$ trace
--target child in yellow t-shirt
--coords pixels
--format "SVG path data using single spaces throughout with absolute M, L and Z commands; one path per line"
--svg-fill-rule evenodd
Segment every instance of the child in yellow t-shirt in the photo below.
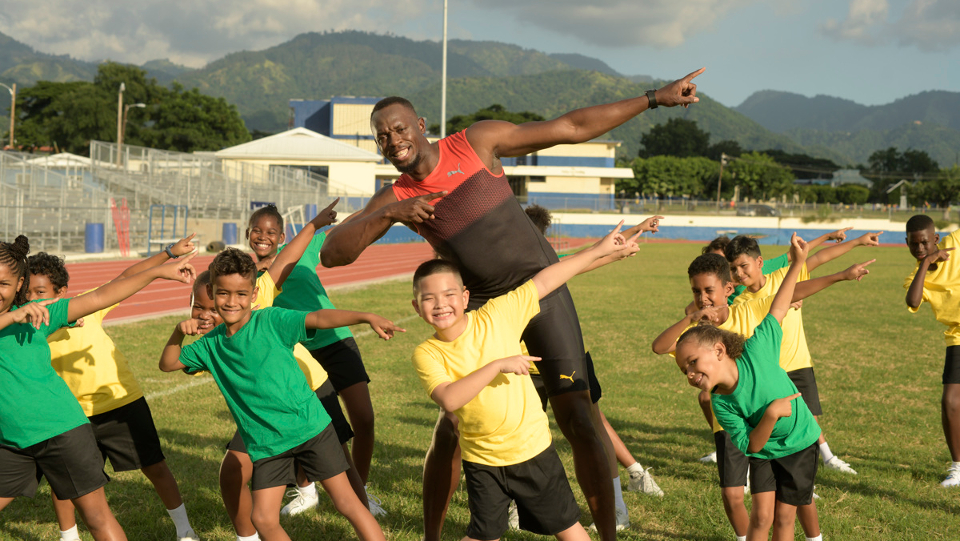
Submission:
M 579 512 L 561 463 L 552 445 L 548 423 L 528 374 L 531 361 L 540 359 L 522 355 L 518 342 L 528 321 L 539 312 L 539 300 L 602 257 L 614 254 L 624 257 L 637 251 L 635 238 L 624 241 L 618 227 L 596 245 L 548 267 L 516 290 L 490 301 L 474 312 L 464 313 L 470 297 L 454 264 L 443 260 L 430 260 L 419 267 L 414 276 L 415 311 L 436 330 L 434 336 L 416 348 L 412 360 L 424 389 L 436 403 L 459 418 L 460 440 L 471 515 L 465 538 L 482 540 L 499 539 L 507 528 L 508 505 L 512 499 L 517 503 L 520 527 L 538 533 L 555 536 L 562 541 L 590 539 L 578 521 Z
M 960 285 L 960 266 L 952 253 L 960 243 L 960 230 L 955 231 L 941 240 L 930 217 L 925 215 L 916 215 L 908 220 L 906 226 L 906 242 L 911 254 L 917 261 L 917 266 L 904 282 L 908 311 L 916 313 L 924 301 L 929 303 L 936 319 L 948 327 L 944 332 L 946 351 L 942 379 L 943 389 L 941 405 L 943 430 L 952 461 L 947 477 L 940 484 L 945 487 L 960 487 L 960 305 L 956 292 Z
M 109 459 L 116 472 L 140 469 L 153 485 L 176 527 L 177 537 L 182 541 L 196 540 L 177 483 L 166 462 L 149 406 L 126 359 L 103 329 L 103 319 L 117 304 L 84 317 L 82 326 L 64 327 L 50 335 L 47 340 L 51 350 L 51 361 L 55 370 L 66 382 L 93 426 L 101 452 Z M 61 258 L 42 252 L 27 258 L 30 274 L 28 300 L 67 298 L 69 275 Z M 171 245 L 167 249 L 128 268 L 117 279 L 124 278 L 194 251 L 191 235 Z M 63 540 L 80 540 L 77 530 L 74 506 L 69 499 L 60 500 L 53 494 L 54 506 Z

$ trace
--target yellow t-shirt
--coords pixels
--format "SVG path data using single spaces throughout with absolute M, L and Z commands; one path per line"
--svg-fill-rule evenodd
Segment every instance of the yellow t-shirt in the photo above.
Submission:
M 143 397 L 143 392 L 129 367 L 128 362 L 101 326 L 105 317 L 117 304 L 84 317 L 82 327 L 62 328 L 49 336 L 47 340 L 51 351 L 51 365 L 67 384 L 88 417 L 108 412 L 131 403 Z
M 802 318 L 802 309 L 796 310 L 789 308 L 782 322 L 783 337 L 779 365 L 788 373 L 799 369 L 812 367 L 812 360 L 805 336 Z M 733 306 L 752 300 L 766 298 L 775 296 L 790 267 L 786 267 L 766 275 L 766 283 L 756 293 L 746 290 L 734 300 Z M 804 263 L 797 281 L 804 281 L 810 278 L 806 265 Z M 762 321 L 769 309 L 769 307 L 752 326 L 754 327 Z M 741 333 L 748 337 L 752 335 L 752 329 L 749 334 Z
M 328 375 L 318 362 L 302 344 L 297 343 L 293 349 L 293 353 L 312 390 L 316 390 L 328 379 Z M 258 295 L 252 304 L 259 309 L 272 306 L 276 297 L 282 290 L 277 287 L 269 272 L 264 272 L 257 280 Z
M 500 373 L 472 400 L 454 412 L 459 419 L 460 443 L 463 460 L 496 467 L 516 464 L 531 459 L 549 447 L 551 439 L 547 418 L 541 407 L 540 399 L 530 377 Z M 520 354 L 520 337 L 530 319 L 539 312 L 539 295 L 531 280 L 515 290 L 491 300 L 478 310 L 466 314 L 468 326 L 455 341 L 447 342 L 432 338 L 419 345 L 414 352 L 412 360 L 424 390 L 430 395 L 441 383 L 457 381 L 495 360 Z
M 960 289 L 960 265 L 957 260 L 960 256 L 960 250 L 954 250 L 947 261 L 939 262 L 936 270 L 928 270 L 925 276 L 921 303 L 926 302 L 930 304 L 936 320 L 948 327 L 944 334 L 945 341 L 947 346 L 960 345 Z M 938 245 L 939 249 L 950 248 L 957 248 L 960 243 L 960 229 L 942 239 Z M 905 278 L 904 288 L 908 290 L 919 268 L 918 262 L 912 273 Z M 920 306 L 913 308 L 908 306 L 908 310 L 913 313 L 919 311 Z

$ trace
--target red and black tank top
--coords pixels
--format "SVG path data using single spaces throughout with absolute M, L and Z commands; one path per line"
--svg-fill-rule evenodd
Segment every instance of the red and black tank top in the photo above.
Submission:
M 470 307 L 475 309 L 490 299 L 513 290 L 545 267 L 558 261 L 555 251 L 526 215 L 513 193 L 505 175 L 495 176 L 488 170 L 469 144 L 465 130 L 439 140 L 440 156 L 438 166 L 422 181 L 417 181 L 404 173 L 392 187 L 398 200 L 446 190 L 447 195 L 431 203 L 435 206 L 435 219 L 417 225 L 418 231 L 443 258 L 455 262 L 460 269 L 465 285 L 471 292 Z

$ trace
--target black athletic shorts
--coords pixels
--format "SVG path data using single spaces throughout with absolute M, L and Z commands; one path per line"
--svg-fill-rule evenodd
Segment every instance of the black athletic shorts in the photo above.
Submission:
M 77 498 L 103 487 L 110 480 L 103 470 L 104 462 L 98 448 L 93 429 L 89 422 L 21 450 L 0 445 L 0 497 L 34 496 L 40 477 L 45 477 L 58 498 L 64 500 Z
M 530 355 L 539 357 L 543 360 L 535 363 L 542 376 L 548 396 L 554 396 L 568 392 L 589 390 L 588 374 L 579 320 L 569 291 L 565 285 L 540 301 L 540 312 L 528 324 L 522 336 Z
M 331 418 L 331 422 L 337 435 L 341 445 L 348 442 L 354 435 L 352 429 L 343 412 L 335 391 L 329 379 L 328 379 L 314 392 L 322 404 L 325 410 Z M 225 449 L 247 454 L 247 450 L 238 430 L 237 430 L 227 445 Z
M 473 539 L 484 540 L 499 539 L 508 527 L 508 510 L 511 499 L 517 504 L 521 529 L 544 535 L 556 535 L 577 523 L 580 513 L 559 457 L 552 445 L 532 459 L 513 465 L 497 467 L 463 461 L 470 513 L 466 535 Z
M 329 379 L 332 383 L 335 390 L 339 392 L 357 383 L 369 383 L 370 379 L 363 364 L 359 349 L 354 338 L 349 337 L 332 344 L 310 351 L 311 355 L 315 358 L 328 374 Z
M 948 346 L 946 349 L 945 361 L 942 379 L 942 384 L 956 384 L 960 383 L 960 346 Z
M 594 364 L 590 353 L 586 351 L 585 356 L 587 367 L 588 380 L 591 400 L 595 405 L 602 397 L 602 389 L 596 376 Z M 547 411 L 548 399 L 546 388 L 541 374 L 530 374 L 532 381 L 541 401 L 543 411 Z
M 818 389 L 813 368 L 807 367 L 786 373 L 797 388 L 808 408 L 814 416 L 818 416 L 822 415 L 822 408 L 820 403 Z
M 89 417 L 97 439 L 97 444 L 105 459 L 109 458 L 114 470 L 118 472 L 136 470 L 159 463 L 165 459 L 151 412 L 145 398 L 140 399 L 110 411 Z
M 753 493 L 776 491 L 776 499 L 781 502 L 796 506 L 811 504 L 819 455 L 819 446 L 815 442 L 807 448 L 785 457 L 768 460 L 750 457 L 751 473 L 751 489 Z M 772 481 L 774 488 L 770 487 Z
M 349 467 L 332 425 L 328 425 L 319 434 L 308 441 L 278 455 L 261 459 L 253 462 L 253 473 L 251 483 L 252 490 L 256 490 L 296 484 L 296 465 L 298 464 L 303 468 L 308 480 L 314 482 L 326 480 L 347 471 Z
M 722 430 L 714 433 L 720 487 L 741 487 L 746 485 L 749 460 L 734 444 L 726 431 Z

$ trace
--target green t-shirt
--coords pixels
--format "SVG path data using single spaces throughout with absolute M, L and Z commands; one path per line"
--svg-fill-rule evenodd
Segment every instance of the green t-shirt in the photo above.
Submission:
M 274 300 L 274 306 L 288 309 L 311 312 L 321 309 L 334 309 L 335 307 L 329 299 L 325 290 L 318 276 L 318 269 L 322 268 L 320 262 L 320 250 L 325 239 L 326 233 L 322 232 L 315 235 L 301 258 L 283 284 L 283 292 Z M 347 338 L 351 338 L 352 334 L 347 326 L 333 329 L 320 329 L 307 331 L 307 338 L 301 343 L 309 350 L 314 350 L 337 342 Z
M 10 325 L 0 331 L 0 444 L 20 449 L 42 442 L 88 422 L 87 418 L 73 394 L 51 365 L 51 352 L 46 338 L 67 324 L 69 300 L 62 300 L 48 305 L 49 323 L 37 329 L 31 324 L 23 323 Z
M 226 325 L 219 325 L 199 340 L 182 349 L 179 361 L 191 371 L 206 370 L 214 377 L 234 418 L 252 461 L 277 455 L 302 444 L 319 433 L 332 421 L 309 386 L 292 352 L 294 345 L 305 337 L 305 313 L 269 307 L 252 312 L 249 321 L 231 337 L 226 336 Z
M 757 426 L 768 406 L 773 400 L 797 393 L 797 388 L 779 364 L 779 352 L 783 334 L 780 325 L 773 316 L 767 315 L 754 331 L 753 336 L 746 341 L 743 354 L 737 360 L 739 379 L 737 386 L 730 395 L 711 393 L 712 406 L 716 420 L 729 434 L 734 444 L 747 455 L 765 459 L 781 458 L 795 453 L 808 447 L 818 440 L 821 430 L 801 396 L 792 400 L 792 416 L 778 419 L 767 443 L 760 452 L 753 454 L 747 452 L 750 432 Z
M 768 275 L 790 265 L 788 253 L 785 253 L 779 256 L 763 262 L 761 271 L 763 275 Z M 728 305 L 732 305 L 735 299 L 746 290 L 746 287 L 742 285 L 736 285 L 734 289 L 734 293 L 727 298 Z

